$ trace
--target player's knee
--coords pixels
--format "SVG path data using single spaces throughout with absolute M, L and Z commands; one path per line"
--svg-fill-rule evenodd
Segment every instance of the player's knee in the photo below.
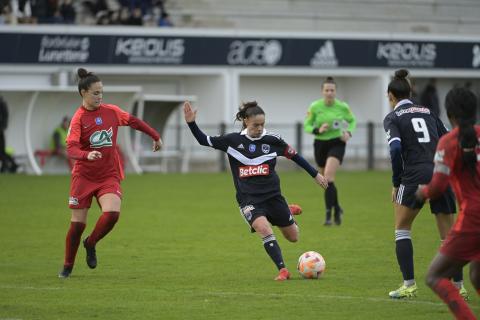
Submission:
M 298 234 L 292 234 L 294 235 L 289 235 L 286 237 L 288 241 L 294 243 L 298 241 Z
M 272 234 L 272 230 L 271 229 L 268 225 L 262 224 L 257 224 L 255 225 L 254 226 L 254 230 L 259 234 L 263 236 L 267 235 Z

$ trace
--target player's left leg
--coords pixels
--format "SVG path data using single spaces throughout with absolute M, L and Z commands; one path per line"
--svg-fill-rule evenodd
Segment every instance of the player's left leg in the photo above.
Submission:
M 335 185 L 335 179 L 336 173 L 340 165 L 340 161 L 337 157 L 329 156 L 326 162 L 324 173 L 325 176 L 328 181 L 328 186 L 325 192 L 325 200 L 328 211 L 334 210 L 334 220 L 335 224 L 340 225 L 341 223 L 341 218 L 343 211 L 339 204 L 338 197 L 338 193 L 337 189 Z
M 107 193 L 100 196 L 98 199 L 100 205 L 103 213 L 99 218 L 93 231 L 84 241 L 84 246 L 87 252 L 87 265 L 91 268 L 95 268 L 97 264 L 96 251 L 95 247 L 97 243 L 111 231 L 119 218 L 121 203 L 121 198 L 117 194 Z
M 468 261 L 459 260 L 445 255 L 439 252 L 433 260 L 429 268 L 426 278 L 426 283 L 447 305 L 452 313 L 454 314 L 457 319 L 476 319 L 472 312 L 469 308 L 468 305 L 460 294 L 457 287 L 449 280 L 453 275 L 463 268 L 464 265 L 468 263 Z
M 279 275 L 274 279 L 281 281 L 286 280 L 290 278 L 290 274 L 286 268 L 283 258 L 281 250 L 269 222 L 265 216 L 258 216 L 251 225 L 252 227 L 262 239 L 265 250 L 277 267 L 279 271 Z
M 414 220 L 420 209 L 413 209 L 401 204 L 402 202 L 400 194 L 399 199 L 399 203 L 395 203 L 395 250 L 397 259 L 403 278 L 403 284 L 396 290 L 389 292 L 389 297 L 397 299 L 412 297 L 416 295 L 417 288 L 414 275 L 413 246 L 411 236 L 411 228 Z
M 453 225 L 455 220 L 453 214 L 443 213 L 435 213 L 436 222 L 440 237 L 442 244 L 445 239 L 449 231 Z M 464 285 L 463 276 L 463 269 L 459 269 L 452 277 L 453 283 L 459 290 L 460 295 L 467 301 L 469 300 L 469 296 L 467 291 Z

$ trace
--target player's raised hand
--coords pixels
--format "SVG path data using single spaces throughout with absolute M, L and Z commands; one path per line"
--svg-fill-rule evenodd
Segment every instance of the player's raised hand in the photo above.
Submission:
M 323 176 L 319 172 L 315 178 L 316 183 L 320 185 L 322 188 L 326 189 L 328 186 L 328 180 Z
M 158 140 L 153 142 L 153 146 L 152 151 L 155 152 L 160 150 L 163 144 L 162 140 L 161 139 L 160 137 Z
M 191 105 L 189 101 L 185 101 L 183 106 L 184 116 L 187 123 L 194 122 L 196 117 L 197 110 L 194 110 Z
M 88 160 L 93 161 L 97 160 L 102 158 L 102 153 L 98 151 L 92 151 L 88 153 L 87 158 Z

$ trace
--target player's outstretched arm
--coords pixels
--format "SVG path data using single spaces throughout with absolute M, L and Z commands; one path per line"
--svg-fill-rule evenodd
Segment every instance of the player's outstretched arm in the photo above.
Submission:
M 183 108 L 185 121 L 186 121 L 192 133 L 200 145 L 206 146 L 210 146 L 207 135 L 204 134 L 197 125 L 195 121 L 196 117 L 196 114 L 197 110 L 194 110 L 191 105 L 189 101 L 185 101 Z

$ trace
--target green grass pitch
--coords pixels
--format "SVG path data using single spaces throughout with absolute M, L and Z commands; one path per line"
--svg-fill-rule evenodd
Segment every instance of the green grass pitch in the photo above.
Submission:
M 306 173 L 298 172 L 280 172 L 283 193 L 289 202 L 300 204 L 305 212 L 297 219 L 301 230 L 299 243 L 289 243 L 276 231 L 287 265 L 293 274 L 293 279 L 282 283 L 272 281 L 277 271 L 266 254 L 258 236 L 250 233 L 237 208 L 230 174 L 148 174 L 141 176 L 130 176 L 123 182 L 124 198 L 120 220 L 113 231 L 97 245 L 98 268 L 90 271 L 85 263 L 85 250 L 80 247 L 72 277 L 65 280 L 56 278 L 63 262 L 64 240 L 71 216 L 67 206 L 69 176 L 49 176 L 41 177 L 0 175 L 0 319 L 277 319 L 452 319 L 448 309 L 423 283 L 426 270 L 439 245 L 439 239 L 433 217 L 425 208 L 415 222 L 413 231 L 416 274 L 419 289 L 418 298 L 406 301 L 391 301 L 387 294 L 402 282 L 394 253 L 393 209 L 390 200 L 390 174 L 386 172 L 340 172 L 337 181 L 341 202 L 345 210 L 344 223 L 341 227 L 324 227 L 323 192 Z M 309 250 L 319 251 L 326 259 L 327 269 L 321 280 L 302 280 L 295 269 L 299 254 Z M 91 209 L 85 236 L 91 231 L 100 213 L 96 203 Z M 474 298 L 469 302 L 476 314 L 480 314 L 479 302 L 465 273 L 467 287 Z

